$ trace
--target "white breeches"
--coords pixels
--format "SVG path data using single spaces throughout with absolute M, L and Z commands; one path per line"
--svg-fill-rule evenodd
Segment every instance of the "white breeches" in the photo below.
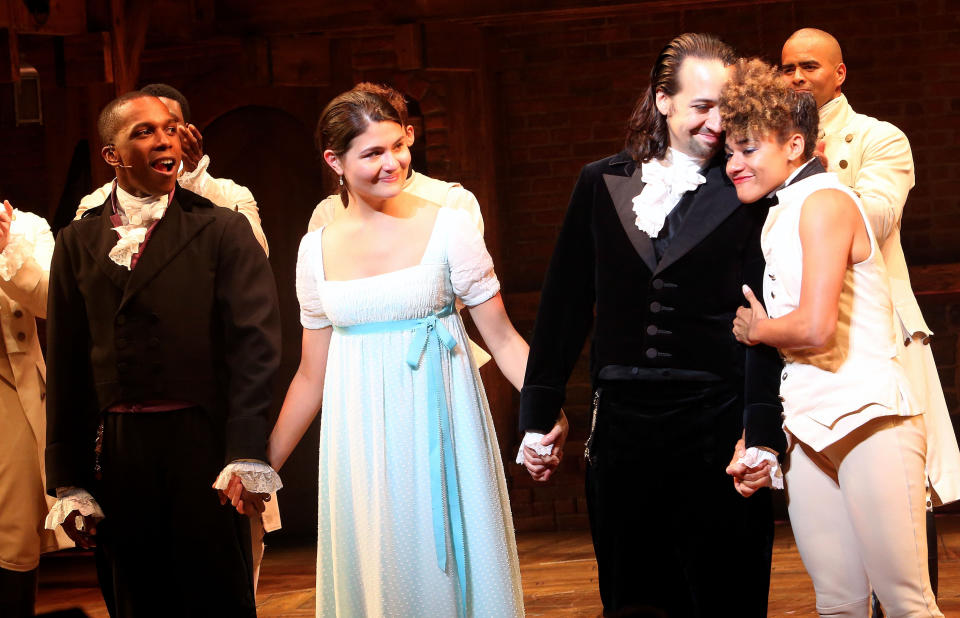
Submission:
M 941 616 L 929 582 L 925 520 L 925 429 L 922 415 L 911 417 L 886 417 L 875 419 L 818 453 L 797 440 L 790 452 L 785 477 L 789 515 L 801 558 L 814 583 L 817 610 L 821 616 L 868 617 L 872 586 L 889 617 Z

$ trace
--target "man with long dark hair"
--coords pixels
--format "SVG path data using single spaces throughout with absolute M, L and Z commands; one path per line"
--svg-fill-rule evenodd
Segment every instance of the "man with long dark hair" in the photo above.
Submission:
M 586 492 L 605 615 L 694 616 L 765 616 L 773 529 L 769 496 L 764 489 L 748 501 L 738 494 L 724 470 L 742 434 L 744 415 L 767 418 L 767 426 L 750 425 L 763 435 L 745 435 L 746 445 L 783 443 L 777 396 L 781 363 L 771 348 L 745 350 L 731 335 L 729 324 L 742 300 L 741 285 L 760 286 L 764 265 L 758 241 L 767 208 L 741 205 L 718 156 L 722 141 L 717 102 L 735 53 L 711 34 L 681 34 L 658 54 L 649 85 L 630 118 L 624 152 L 587 165 L 580 174 L 544 283 L 521 400 L 520 422 L 523 432 L 550 432 L 547 442 L 564 431 L 560 411 L 568 379 L 592 324 L 593 430 L 587 444 Z M 542 478 L 560 462 L 556 456 L 540 456 L 527 448 L 524 461 L 534 478 Z

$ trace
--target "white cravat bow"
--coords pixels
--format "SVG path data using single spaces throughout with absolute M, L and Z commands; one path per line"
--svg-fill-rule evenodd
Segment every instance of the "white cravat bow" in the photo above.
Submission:
M 684 193 L 695 189 L 707 181 L 699 172 L 699 164 L 696 160 L 683 156 L 672 156 L 672 150 L 664 160 L 653 159 L 641 165 L 641 180 L 646 184 L 640 194 L 633 198 L 633 210 L 636 215 L 635 225 L 652 238 L 656 238 L 663 226 L 666 217 L 678 203 Z
M 109 252 L 110 259 L 119 265 L 131 270 L 132 256 L 140 251 L 140 246 L 145 240 L 147 231 L 152 223 L 163 216 L 167 207 L 168 199 L 166 195 L 148 198 L 138 198 L 128 195 L 117 186 L 118 210 L 129 223 L 112 228 L 118 233 L 120 237 L 117 243 Z

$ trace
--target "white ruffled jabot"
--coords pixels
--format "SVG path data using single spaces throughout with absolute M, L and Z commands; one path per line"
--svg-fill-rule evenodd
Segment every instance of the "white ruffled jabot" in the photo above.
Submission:
M 705 177 L 699 173 L 702 162 L 670 147 L 664 159 L 653 159 L 641 164 L 642 180 L 645 184 L 640 194 L 633 198 L 633 210 L 636 215 L 635 223 L 638 228 L 652 238 L 656 238 L 663 226 L 665 219 L 681 199 L 684 193 L 695 189 L 706 181 Z
M 120 237 L 117 243 L 109 252 L 110 259 L 118 265 L 131 269 L 132 256 L 139 252 L 141 244 L 145 241 L 147 231 L 153 222 L 162 218 L 168 205 L 169 195 L 153 196 L 138 198 L 128 193 L 117 185 L 115 189 L 117 211 L 121 218 L 123 225 L 112 228 L 118 233 Z

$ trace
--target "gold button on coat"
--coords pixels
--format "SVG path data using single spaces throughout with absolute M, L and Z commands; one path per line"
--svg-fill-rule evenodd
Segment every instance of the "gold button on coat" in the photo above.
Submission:
M 840 160 L 838 166 L 842 169 L 846 169 L 848 166 L 848 162 L 845 160 Z

